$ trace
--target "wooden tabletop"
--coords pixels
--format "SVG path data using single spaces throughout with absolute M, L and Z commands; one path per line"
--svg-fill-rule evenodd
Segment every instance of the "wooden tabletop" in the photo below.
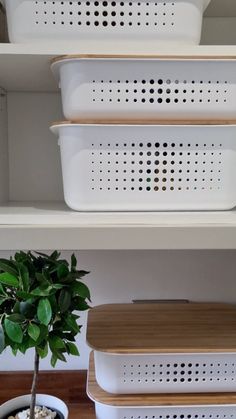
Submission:
M 90 310 L 88 315 L 87 338 L 88 345 L 93 349 L 100 351 L 112 353 L 183 353 L 232 352 L 236 352 L 236 306 L 227 304 L 197 303 L 189 304 L 111 304 L 99 306 Z
M 134 395 L 130 394 L 122 395 L 118 395 L 107 393 L 98 386 L 95 376 L 94 361 L 93 353 L 90 353 L 90 359 L 87 386 L 87 393 L 91 400 L 113 406 L 154 406 L 159 407 L 164 406 L 207 405 L 236 404 L 236 393 L 218 393 L 174 394 L 144 394 L 146 395 L 138 394 Z

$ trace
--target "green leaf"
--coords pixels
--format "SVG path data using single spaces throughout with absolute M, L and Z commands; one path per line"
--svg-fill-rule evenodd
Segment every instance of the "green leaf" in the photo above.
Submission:
M 22 343 L 23 337 L 23 333 L 21 328 L 20 325 L 9 320 L 7 319 L 9 318 L 5 318 L 4 323 L 4 325 L 6 333 L 10 339 L 14 342 L 18 343 Z
M 45 345 L 41 347 L 42 346 L 38 346 L 37 348 L 37 352 L 40 357 L 40 358 L 44 359 L 43 358 L 47 357 L 48 353 L 48 345 L 46 342 Z
M 59 350 L 57 351 L 53 351 L 53 355 L 54 353 L 57 358 L 58 359 L 64 362 L 66 362 L 66 359 L 62 352 L 63 351 L 59 351 Z
M 16 294 L 16 296 L 24 300 L 28 300 L 32 298 L 32 295 L 31 294 L 24 291 L 17 291 Z
M 40 329 L 36 324 L 32 323 L 30 323 L 27 330 L 28 331 L 28 335 L 36 342 L 40 335 Z
M 17 301 L 16 302 L 14 305 L 13 309 L 13 313 L 17 313 L 20 314 L 20 303 L 21 302 Z
M 71 293 L 65 288 L 61 290 L 58 301 L 60 309 L 62 313 L 66 312 L 70 306 L 71 302 Z
M 81 297 L 86 299 L 87 298 L 90 302 L 91 300 L 91 298 L 89 288 L 83 283 L 79 281 L 77 281 L 73 283 L 71 287 L 74 292 L 74 295 L 79 295 Z
M 71 270 L 74 271 L 76 270 L 77 262 L 77 260 L 74 254 L 74 252 L 71 256 Z
M 20 314 L 16 313 L 15 313 L 13 314 L 12 314 L 8 316 L 8 320 L 9 320 L 15 323 L 22 323 L 26 320 L 24 316 Z
M 73 334 L 74 333 L 71 333 L 63 332 L 63 335 L 64 339 L 69 340 L 67 341 L 75 342 L 75 338 Z
M 53 313 L 57 313 L 59 310 L 56 297 L 55 294 L 51 294 L 48 299 L 50 303 Z
M 34 317 L 36 313 L 36 307 L 32 304 L 32 300 L 28 300 L 19 303 L 19 312 L 27 318 L 25 319 L 29 319 L 34 318 Z
M 48 299 L 46 298 L 41 298 L 38 305 L 37 312 L 37 316 L 40 322 L 43 324 L 47 326 L 49 324 L 52 317 L 52 311 L 50 303 Z
M 37 280 L 40 284 L 41 286 L 45 286 L 43 285 L 48 286 L 49 284 L 49 283 L 47 279 L 44 275 L 44 274 L 36 272 L 35 275 L 35 276 Z
M 19 264 L 19 274 L 21 282 L 22 290 L 26 292 L 28 292 L 30 287 L 29 276 L 29 272 L 27 267 L 22 263 L 23 264 Z
M 87 303 L 83 298 L 76 296 L 78 297 L 73 298 L 74 306 L 75 309 L 79 311 L 84 311 L 89 309 L 90 307 Z
M 7 294 L 4 289 L 2 285 L 0 283 L 0 295 L 2 296 L 6 296 Z
M 31 337 L 26 335 L 26 337 L 25 335 L 21 344 L 18 344 L 18 348 L 24 355 L 25 353 L 28 349 L 29 349 L 33 347 L 35 347 L 35 342 Z
M 65 344 L 63 340 L 59 337 L 55 335 L 50 334 L 49 337 L 49 345 L 52 352 L 55 350 L 59 349 L 63 349 L 65 348 Z
M 42 324 L 38 326 L 40 330 L 40 335 L 37 341 L 37 345 L 41 345 L 43 341 L 48 339 L 48 327 L 44 325 L 43 326 Z
M 1 270 L 10 274 L 15 277 L 19 276 L 18 275 L 18 273 L 15 267 L 14 263 L 6 259 L 2 259 L 1 257 L 0 262 L 0 270 Z
M 9 273 L 5 272 L 0 274 L 0 283 L 10 286 L 10 287 L 19 288 L 19 281 L 16 277 Z
M 80 271 L 76 271 L 76 276 L 77 274 L 76 278 L 79 279 L 80 279 L 85 276 L 89 274 L 90 272 L 89 271 L 79 270 Z
M 52 259 L 56 261 L 60 256 L 60 253 L 59 252 L 55 250 L 50 256 L 50 259 Z
M 80 327 L 77 323 L 75 317 L 74 319 L 73 315 L 67 315 L 66 319 L 65 317 L 65 322 L 66 324 L 72 332 L 75 332 L 76 334 L 80 332 Z
M 68 350 L 68 353 L 75 356 L 79 356 L 80 354 L 76 345 L 70 342 L 67 342 L 66 346 Z
M 46 286 L 48 287 L 43 288 L 45 287 L 41 287 L 35 288 L 35 289 L 31 291 L 31 294 L 35 296 L 49 296 L 52 291 L 52 286 Z
M 69 273 L 69 270 L 67 265 L 63 263 L 59 264 L 59 265 L 57 269 L 57 275 L 59 279 L 65 278 Z
M 3 329 L 0 325 L 0 355 L 3 350 L 4 350 L 5 346 L 5 338 Z
M 67 278 L 63 279 L 63 283 L 67 282 L 71 282 L 77 279 L 81 279 L 82 278 L 86 275 L 90 273 L 91 272 L 83 271 L 72 271 L 72 272 L 68 274 Z
M 60 279 L 60 282 L 65 286 L 69 285 L 75 280 L 74 275 L 74 273 L 70 273 L 65 277 Z
M 52 288 L 57 290 L 60 289 L 61 289 L 65 286 L 62 284 L 54 283 L 56 284 L 52 284 Z
M 53 353 L 51 357 L 51 361 L 50 361 L 53 368 L 55 368 L 56 364 L 58 360 L 57 356 Z

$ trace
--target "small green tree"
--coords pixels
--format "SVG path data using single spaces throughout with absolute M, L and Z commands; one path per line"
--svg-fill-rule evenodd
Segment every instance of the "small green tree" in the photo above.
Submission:
M 60 253 L 56 250 L 50 255 L 37 252 L 24 252 L 20 251 L 9 259 L 0 259 L 0 353 L 9 346 L 15 356 L 19 350 L 23 355 L 29 348 L 34 348 L 35 355 L 33 379 L 31 391 L 30 419 L 34 419 L 39 363 L 40 358 L 45 358 L 51 351 L 51 365 L 55 367 L 57 360 L 66 361 L 65 354 L 78 356 L 79 352 L 74 342 L 76 335 L 80 332 L 81 326 L 76 323 L 80 316 L 75 312 L 87 310 L 89 306 L 87 301 L 90 301 L 90 292 L 88 288 L 81 280 L 88 272 L 77 269 L 77 261 L 73 253 L 70 264 L 65 260 L 60 258 Z

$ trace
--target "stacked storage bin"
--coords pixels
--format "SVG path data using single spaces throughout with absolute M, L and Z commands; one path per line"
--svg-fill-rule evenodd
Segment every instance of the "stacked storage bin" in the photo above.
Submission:
M 165 42 L 190 44 L 196 44 L 200 42 L 202 19 L 203 12 L 211 0 L 135 0 L 131 1 L 123 0 L 101 0 L 35 0 L 31 1 L 25 0 L 0 0 L 6 7 L 9 37 L 11 42 L 23 43 L 65 41 L 80 41 L 93 44 L 98 42 L 104 46 L 111 47 L 113 52 L 120 48 L 125 52 L 128 48 L 139 53 L 156 52 L 160 42 Z
M 90 310 L 88 318 L 87 342 L 94 351 L 91 356 L 87 391 L 89 396 L 95 403 L 97 419 L 204 419 L 236 418 L 236 375 L 236 307 L 224 304 L 190 304 L 117 304 L 100 306 Z
M 230 209 L 236 205 L 236 192 L 234 187 L 236 175 L 235 155 L 235 139 L 236 126 L 229 120 L 236 117 L 236 60 L 206 59 L 138 57 L 91 57 L 82 56 L 60 58 L 54 62 L 52 68 L 61 85 L 64 112 L 67 118 L 75 121 L 79 119 L 79 123 L 63 123 L 52 128 L 60 137 L 65 198 L 68 205 L 75 210 L 89 211 L 124 210 L 209 210 Z
M 234 162 L 232 156 L 234 127 L 203 127 L 196 121 L 196 128 L 189 123 L 191 119 L 232 116 L 235 105 L 232 93 L 234 89 L 234 66 L 230 61 L 226 64 L 228 74 L 223 76 L 224 62 L 165 59 L 143 56 L 139 54 L 156 54 L 160 43 L 198 44 L 201 36 L 202 14 L 211 0 L 106 1 L 45 1 L 9 0 L 6 4 L 11 42 L 29 42 L 81 40 L 89 45 L 100 45 L 104 50 L 123 51 L 124 56 L 113 57 L 93 56 L 65 57 L 54 62 L 52 67 L 61 85 L 64 114 L 70 122 L 51 128 L 60 136 L 65 201 L 72 209 L 82 211 L 223 209 L 233 207 L 236 201 L 232 186 L 234 176 Z M 222 145 L 221 132 L 229 140 Z M 128 55 L 127 51 L 135 53 L 136 57 Z M 185 124 L 179 122 L 184 118 L 188 120 Z

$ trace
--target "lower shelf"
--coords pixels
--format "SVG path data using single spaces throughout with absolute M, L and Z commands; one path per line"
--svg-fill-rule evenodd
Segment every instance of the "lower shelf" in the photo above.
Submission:
M 167 249 L 236 249 L 236 210 L 215 212 L 163 212 L 155 213 L 151 212 L 109 213 L 96 213 L 74 212 L 68 209 L 64 203 L 56 202 L 12 202 L 0 205 L 0 250 L 30 249 L 34 250 L 59 248 L 63 250 L 77 249 L 82 250 L 92 250 Z

